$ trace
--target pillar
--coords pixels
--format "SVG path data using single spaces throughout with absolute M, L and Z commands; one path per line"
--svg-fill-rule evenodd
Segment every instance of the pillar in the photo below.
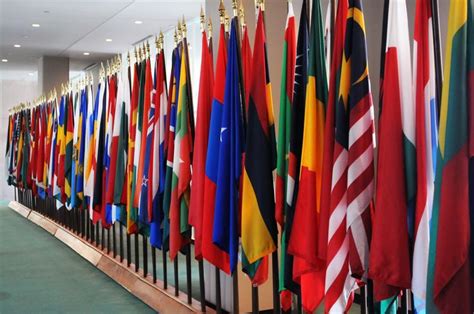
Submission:
M 60 92 L 59 88 L 61 83 L 66 83 L 69 79 L 69 59 L 70 58 L 66 57 L 43 56 L 39 58 L 38 65 L 38 91 L 42 94 L 46 94 L 50 91 L 56 87 L 57 91 Z

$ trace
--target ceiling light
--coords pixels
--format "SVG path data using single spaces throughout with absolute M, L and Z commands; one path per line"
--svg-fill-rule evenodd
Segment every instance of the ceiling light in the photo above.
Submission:
M 4 63 L 9 62 L 7 61 L 9 60 L 5 59 L 0 60 Z
M 88 56 L 91 54 L 88 52 L 83 52 L 83 55 Z
M 136 20 L 134 23 L 138 25 L 142 24 L 143 22 L 139 20 Z
M 107 42 L 112 42 L 112 39 L 108 38 L 104 40 Z
M 29 72 L 31 73 L 28 73 L 29 76 L 34 76 L 34 72 Z
M 37 23 L 33 23 L 32 26 L 32 27 L 37 28 L 41 27 L 39 26 L 41 25 Z
M 15 49 L 16 48 L 20 48 L 22 46 L 19 44 L 14 44 Z

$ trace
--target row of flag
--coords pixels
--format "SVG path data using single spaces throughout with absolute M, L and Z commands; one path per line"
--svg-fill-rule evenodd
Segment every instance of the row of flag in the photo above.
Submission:
M 117 221 L 127 226 L 127 232 L 148 235 L 153 246 L 168 251 L 171 260 L 194 239 L 195 258 L 207 261 L 229 274 L 235 273 L 239 261 L 255 286 L 266 282 L 268 275 L 268 256 L 279 249 L 281 306 L 285 311 L 292 307 L 292 294 L 300 295 L 305 312 L 312 312 L 323 303 L 326 313 L 345 313 L 352 305 L 355 290 L 373 280 L 375 299 L 393 307 L 393 299 L 411 288 L 416 312 L 435 311 L 465 313 L 474 310 L 474 240 L 474 0 L 452 0 L 449 15 L 447 44 L 442 92 L 434 77 L 437 71 L 432 1 L 416 0 L 412 60 L 405 0 L 385 0 L 378 130 L 376 134 L 367 55 L 365 22 L 361 0 L 338 0 L 332 34 L 324 27 L 320 0 L 303 0 L 298 31 L 292 3 L 288 2 L 281 75 L 279 127 L 276 141 L 263 5 L 258 10 L 254 46 L 250 47 L 247 27 L 235 15 L 227 31 L 222 18 L 215 67 L 212 42 L 202 26 L 202 54 L 196 120 L 194 114 L 187 39 L 184 33 L 172 51 L 170 79 L 167 83 L 162 38 L 152 70 L 149 53 L 126 69 L 101 76 L 95 96 L 90 82 L 77 92 L 65 92 L 62 96 L 10 115 L 6 157 L 9 184 L 31 189 L 38 197 L 52 196 L 67 206 L 88 210 L 91 219 L 108 227 Z

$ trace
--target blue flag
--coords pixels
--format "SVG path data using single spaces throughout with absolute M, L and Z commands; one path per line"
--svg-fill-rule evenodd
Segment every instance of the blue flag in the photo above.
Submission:
M 241 98 L 239 84 L 240 80 L 239 73 L 237 48 L 238 50 L 238 45 L 236 29 L 236 22 L 234 18 L 231 27 L 231 32 L 228 47 L 228 65 L 226 75 L 225 93 L 220 132 L 220 140 L 215 211 L 213 231 L 213 242 L 230 255 L 230 269 L 232 274 L 236 268 L 238 257 L 238 215 L 240 178 L 242 171 L 241 167 L 243 150 L 241 138 L 242 136 L 242 129 Z

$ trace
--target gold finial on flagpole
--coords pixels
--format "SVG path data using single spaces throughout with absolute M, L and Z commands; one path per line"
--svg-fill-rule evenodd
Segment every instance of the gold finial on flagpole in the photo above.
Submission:
M 159 52 L 161 52 L 164 48 L 164 35 L 162 31 L 161 30 L 158 38 L 159 44 Z
M 182 27 L 182 37 L 183 39 L 187 37 L 187 28 L 185 18 L 183 14 Z
M 265 11 L 265 1 L 263 0 L 257 0 L 259 3 L 259 7 L 261 8 L 262 12 Z
M 182 27 L 181 22 L 178 18 L 177 33 L 177 37 L 178 43 L 181 41 L 182 37 Z
M 230 19 L 228 15 L 226 13 L 225 19 L 225 23 L 224 24 L 226 33 L 227 32 L 229 32 L 230 28 Z
M 219 10 L 220 25 L 225 24 L 225 20 L 226 12 L 223 0 L 220 1 L 218 12 Z
M 208 33 L 208 37 L 209 39 L 212 38 L 212 34 L 213 30 L 212 21 L 210 17 L 209 17 L 207 25 Z
M 148 41 L 146 43 L 146 50 L 148 58 L 151 56 L 150 51 L 150 45 Z
M 205 16 L 203 8 L 203 6 L 201 6 L 200 17 L 200 24 L 201 32 L 204 32 L 205 30 L 206 21 L 205 20 Z
M 155 46 L 157 50 L 158 53 L 160 49 L 159 48 L 159 37 L 157 36 L 155 36 Z
M 238 14 L 241 26 L 242 27 L 246 26 L 245 25 L 245 16 L 243 4 L 244 3 L 240 2 L 239 13 L 240 14 Z
M 177 29 L 175 26 L 174 34 L 173 39 L 174 37 L 174 44 L 175 44 L 174 46 L 176 47 L 178 43 L 178 40 Z
M 234 18 L 236 16 L 238 16 L 238 7 L 237 0 L 232 0 L 232 6 Z

